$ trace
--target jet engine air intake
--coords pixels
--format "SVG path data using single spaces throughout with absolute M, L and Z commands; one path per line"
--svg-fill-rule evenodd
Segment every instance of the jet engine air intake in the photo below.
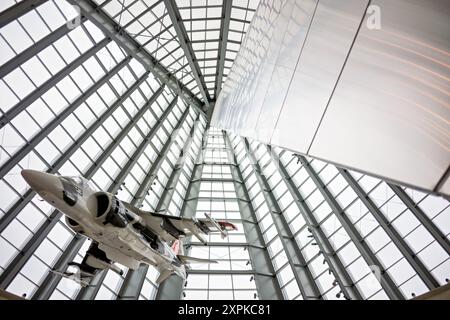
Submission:
M 125 228 L 128 224 L 136 222 L 140 220 L 140 218 L 132 212 L 127 209 L 122 202 L 112 195 L 104 192 L 99 192 L 94 195 L 96 200 L 97 208 L 96 216 L 104 225 L 109 223 L 116 227 L 121 228 Z

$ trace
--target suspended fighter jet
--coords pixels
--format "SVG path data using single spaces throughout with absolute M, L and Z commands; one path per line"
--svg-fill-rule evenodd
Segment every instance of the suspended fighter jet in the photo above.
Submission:
M 91 279 L 101 270 L 108 269 L 122 275 L 122 271 L 115 263 L 119 263 L 133 270 L 137 269 L 141 263 L 155 266 L 160 273 L 156 283 L 161 283 L 173 273 L 186 280 L 186 266 L 190 263 L 218 263 L 216 261 L 185 256 L 183 252 L 183 245 L 181 241 L 186 236 L 196 236 L 205 246 L 207 242 L 203 236 L 218 229 L 224 239 L 230 230 L 237 230 L 236 226 L 226 221 L 217 221 L 207 214 L 202 219 L 178 217 L 140 210 L 130 204 L 120 200 L 110 193 L 96 190 L 89 181 L 82 177 L 73 177 L 59 176 L 32 170 L 22 170 L 21 174 L 30 187 L 46 201 L 64 214 L 68 226 L 78 233 L 92 239 L 92 243 L 81 263 L 72 262 L 67 265 L 78 268 L 77 273 L 53 271 L 53 272 L 69 279 L 77 281 L 83 287 L 88 286 Z

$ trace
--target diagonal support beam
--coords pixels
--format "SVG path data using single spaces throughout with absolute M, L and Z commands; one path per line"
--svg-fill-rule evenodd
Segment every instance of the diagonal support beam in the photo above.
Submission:
M 26 49 L 4 64 L 0 66 L 0 78 L 3 78 L 11 72 L 21 65 L 58 40 L 70 32 L 72 30 L 65 24 L 51 33 L 40 40 L 30 47 Z M 83 23 L 87 20 L 84 16 L 81 16 L 80 22 Z
M 195 58 L 195 54 L 191 44 L 190 43 L 188 34 L 186 30 L 183 22 L 181 16 L 175 0 L 164 0 L 164 3 L 177 35 L 177 39 L 181 46 L 183 50 L 197 84 L 204 99 L 206 106 L 209 107 L 211 99 L 198 63 Z
M 4 127 L 8 123 L 38 99 L 45 93 L 56 85 L 73 71 L 94 55 L 108 44 L 112 39 L 106 38 L 100 42 L 87 51 L 64 68 L 28 95 L 21 101 L 16 105 L 7 111 L 0 119 L 0 129 Z
M 439 282 L 434 277 L 428 270 L 420 259 L 409 246 L 403 238 L 385 216 L 371 200 L 369 195 L 362 193 L 363 189 L 361 188 L 356 188 L 356 182 L 350 174 L 346 170 L 338 169 L 339 171 L 361 199 L 376 220 L 405 258 L 410 264 L 425 284 L 430 290 L 434 289 L 440 286 Z M 305 167 L 312 178 L 323 193 L 325 198 L 329 197 L 329 191 L 326 189 L 318 176 L 308 164 Z M 336 200 L 329 203 L 335 213 L 339 217 L 345 222 L 348 218 L 346 218 Z M 301 156 L 300 160 L 305 163 L 306 159 Z M 365 241 L 361 241 L 361 245 L 365 245 Z M 381 266 L 380 262 L 374 264 Z M 347 222 L 352 225 L 350 221 Z
M 180 155 L 179 159 L 164 189 L 160 199 L 155 209 L 156 213 L 162 213 L 166 212 L 169 207 L 175 191 L 175 189 L 178 184 L 179 179 L 182 173 L 183 167 L 185 160 L 189 153 L 193 144 L 193 140 L 195 131 L 200 125 L 199 118 L 194 121 L 196 125 L 192 126 L 191 130 L 182 150 L 184 155 Z
M 92 177 L 95 173 L 103 164 L 136 124 L 140 120 L 147 110 L 149 110 L 163 90 L 162 86 L 149 100 L 147 103 L 133 118 L 123 129 L 110 145 L 109 145 L 95 162 L 95 165 L 91 166 L 85 173 L 85 177 L 88 178 Z M 32 299 L 48 299 L 53 291 L 56 287 L 59 281 L 60 277 L 59 275 L 51 274 L 49 273 Z M 63 263 L 66 261 L 72 261 L 80 249 L 76 249 L 75 247 L 81 247 L 81 246 L 87 238 L 82 237 L 76 242 L 69 244 L 65 251 L 70 254 L 61 256 L 55 265 L 55 269 L 60 272 L 64 272 L 67 268 L 67 263 Z M 116 181 L 110 186 L 109 191 L 115 193 L 124 181 L 116 179 Z M 166 118 L 159 118 L 163 121 Z M 131 162 L 132 158 L 128 161 Z
M 220 31 L 219 54 L 219 60 L 217 66 L 215 86 L 215 100 L 217 100 L 222 87 L 223 78 L 227 46 L 229 30 L 232 7 L 232 0 L 224 0 L 222 7 L 222 17 Z
M 169 137 L 163 148 L 161 150 L 152 165 L 149 172 L 140 185 L 132 202 L 132 204 L 143 200 L 145 197 L 153 182 L 156 177 L 156 173 L 157 173 L 172 145 L 176 140 L 171 137 Z M 187 107 L 177 124 L 174 131 L 178 130 L 184 123 L 189 113 L 189 107 Z
M 136 270 L 129 270 L 122 285 L 118 294 L 118 299 L 123 300 L 138 300 L 149 266 L 147 265 L 142 265 Z M 178 181 L 184 161 L 174 169 L 171 174 L 162 195 L 157 204 L 157 208 L 162 206 L 165 201 L 169 196 L 167 193 L 167 186 L 172 186 L 171 182 Z M 160 169 L 162 163 L 171 147 L 172 141 L 163 156 L 156 160 L 151 167 L 147 176 L 154 177 Z M 135 206 L 140 206 L 145 198 L 135 198 L 131 204 Z M 191 136 L 200 123 L 198 119 L 192 124 L 190 137 Z M 182 150 L 189 150 L 191 139 L 188 138 L 186 141 Z M 173 131 L 180 129 L 184 121 L 179 121 L 177 126 Z M 180 155 L 179 159 L 183 159 L 183 155 Z M 139 195 L 139 192 L 135 193 Z
M 114 181 L 112 185 L 107 191 L 111 193 L 115 193 L 118 191 L 125 179 L 150 143 L 151 140 L 158 130 L 163 124 L 168 115 L 169 115 L 175 106 L 178 100 L 178 97 L 175 97 L 166 109 L 158 122 L 150 131 L 144 140 L 141 144 L 136 150 L 130 158 L 130 159 L 121 171 Z M 78 294 L 75 300 L 93 300 L 97 294 L 101 287 L 101 285 L 107 274 L 107 270 L 103 270 L 98 274 L 92 280 L 89 287 L 82 288 Z M 132 200 L 131 204 L 136 204 L 135 200 L 138 194 L 139 189 L 135 196 L 135 199 Z M 186 116 L 190 107 L 187 107 L 185 112 Z
M 254 152 L 251 148 L 250 144 L 246 138 L 243 139 L 245 150 L 254 168 L 254 172 L 263 194 L 265 200 L 268 207 L 276 229 L 291 268 L 294 274 L 295 279 L 304 299 L 309 300 L 317 300 L 322 298 L 320 291 L 297 243 L 283 215 L 283 212 L 276 199 L 257 159 Z
M 280 164 L 277 167 L 279 172 L 289 191 L 294 199 L 297 206 L 308 228 L 316 242 L 322 252 L 324 257 L 338 284 L 345 296 L 353 300 L 361 300 L 362 296 L 357 289 L 350 275 L 338 257 L 336 252 L 325 234 L 318 223 L 317 220 L 303 198 L 278 155 L 268 147 L 269 153 L 273 161 Z
M 52 174 L 57 173 L 59 169 L 63 166 L 85 141 L 101 126 L 103 122 L 113 114 L 136 89 L 147 79 L 148 71 L 137 81 L 115 102 L 65 151 L 52 165 L 46 172 Z M 32 189 L 28 189 L 25 193 L 5 214 L 0 220 L 0 232 L 2 232 L 15 218 L 20 212 L 33 198 L 36 193 Z M 162 85 L 138 112 L 124 128 L 115 139 L 115 140 L 120 142 L 134 125 L 156 100 L 163 91 L 164 87 Z M 103 154 L 108 154 L 108 149 Z
M 421 223 L 424 227 L 434 238 L 447 253 L 450 256 L 450 241 L 446 236 L 433 222 L 423 211 L 409 196 L 401 187 L 388 183 L 389 186 L 400 199 L 408 208 L 413 214 Z
M 322 181 L 318 174 L 314 170 L 308 161 L 303 156 L 298 156 L 304 168 L 332 210 L 335 216 L 337 217 L 343 228 L 347 233 L 352 241 L 355 245 L 363 258 L 369 266 L 374 265 L 382 268 L 380 282 L 387 295 L 392 299 L 404 299 L 402 294 L 398 289 L 393 281 L 383 268 L 382 264 L 368 245 L 361 236 L 354 225 L 346 215 L 344 211 L 328 189 Z
M 0 28 L 1 28 L 13 21 L 26 14 L 32 10 L 36 8 L 48 0 L 24 0 L 19 2 L 0 13 Z
M 253 265 L 255 274 L 255 282 L 260 298 L 264 300 L 283 300 L 283 294 L 276 276 L 268 276 L 275 273 L 274 267 L 267 248 L 265 244 L 264 237 L 259 225 L 255 210 L 251 201 L 247 187 L 244 182 L 243 176 L 241 171 L 231 142 L 228 134 L 224 132 L 227 155 L 230 163 L 235 164 L 230 168 L 237 197 L 243 226 L 247 240 L 249 244 L 248 249 L 249 255 Z
M 58 126 L 82 104 L 83 104 L 87 97 L 93 94 L 104 84 L 108 81 L 127 64 L 131 59 L 131 57 L 127 57 L 117 65 L 88 89 L 71 104 L 60 113 L 37 134 L 25 145 L 8 160 L 5 164 L 0 167 L 0 178 L 2 178 L 18 163 Z
M 106 36 L 111 38 L 125 50 L 130 55 L 143 64 L 145 68 L 151 72 L 159 80 L 166 85 L 183 99 L 189 105 L 191 105 L 204 115 L 204 105 L 195 95 L 155 58 L 138 42 L 110 17 L 92 0 L 68 0 L 68 2 L 80 8 L 81 14 L 85 16 L 101 30 L 103 31 Z

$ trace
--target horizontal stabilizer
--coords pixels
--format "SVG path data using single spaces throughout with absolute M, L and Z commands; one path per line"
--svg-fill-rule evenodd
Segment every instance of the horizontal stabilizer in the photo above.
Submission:
M 199 264 L 206 263 L 218 263 L 217 261 L 213 260 L 198 258 L 187 256 L 182 255 L 178 255 L 179 260 L 184 264 L 195 263 L 201 263 Z

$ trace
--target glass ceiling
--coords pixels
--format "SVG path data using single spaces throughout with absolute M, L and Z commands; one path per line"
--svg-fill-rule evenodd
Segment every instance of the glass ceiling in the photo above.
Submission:
M 109 15 L 119 26 L 136 40 L 143 48 L 160 62 L 166 69 L 177 77 L 183 84 L 203 101 L 207 96 L 209 101 L 215 101 L 222 85 L 226 78 L 257 7 L 259 0 L 236 0 L 232 1 L 214 0 L 122 0 L 94 0 L 98 7 Z M 187 56 L 186 50 L 191 57 L 191 62 Z M 184 37 L 179 37 L 181 31 Z M 202 89 L 206 94 L 202 94 Z
M 205 115 L 116 38 L 111 38 L 97 24 L 85 17 L 74 25 L 72 19 L 79 17 L 77 9 L 64 0 L 0 1 L 0 254 L 0 288 L 29 299 L 158 299 L 163 295 L 185 299 L 409 299 L 447 283 L 450 273 L 450 203 L 445 199 L 386 182 L 249 140 L 208 126 Z M 118 198 L 144 209 L 167 214 L 203 217 L 204 212 L 234 221 L 239 228 L 223 241 L 217 233 L 209 235 L 210 247 L 201 246 L 195 238 L 186 243 L 187 251 L 193 256 L 216 259 L 219 264 L 191 266 L 187 280 L 176 292 L 155 284 L 159 273 L 152 267 L 142 266 L 137 270 L 126 270 L 121 277 L 113 272 L 101 272 L 86 289 L 49 271 L 53 269 L 64 272 L 69 261 L 80 262 L 91 242 L 71 230 L 59 212 L 48 205 L 31 191 L 19 174 L 25 167 L 70 176 L 81 175 L 92 181 L 96 188 L 117 194 Z M 206 101 L 201 88 L 214 101 L 235 57 L 258 3 L 246 0 L 109 1 L 78 1 L 97 6 L 138 42 L 145 51 L 179 79 L 200 99 Z

